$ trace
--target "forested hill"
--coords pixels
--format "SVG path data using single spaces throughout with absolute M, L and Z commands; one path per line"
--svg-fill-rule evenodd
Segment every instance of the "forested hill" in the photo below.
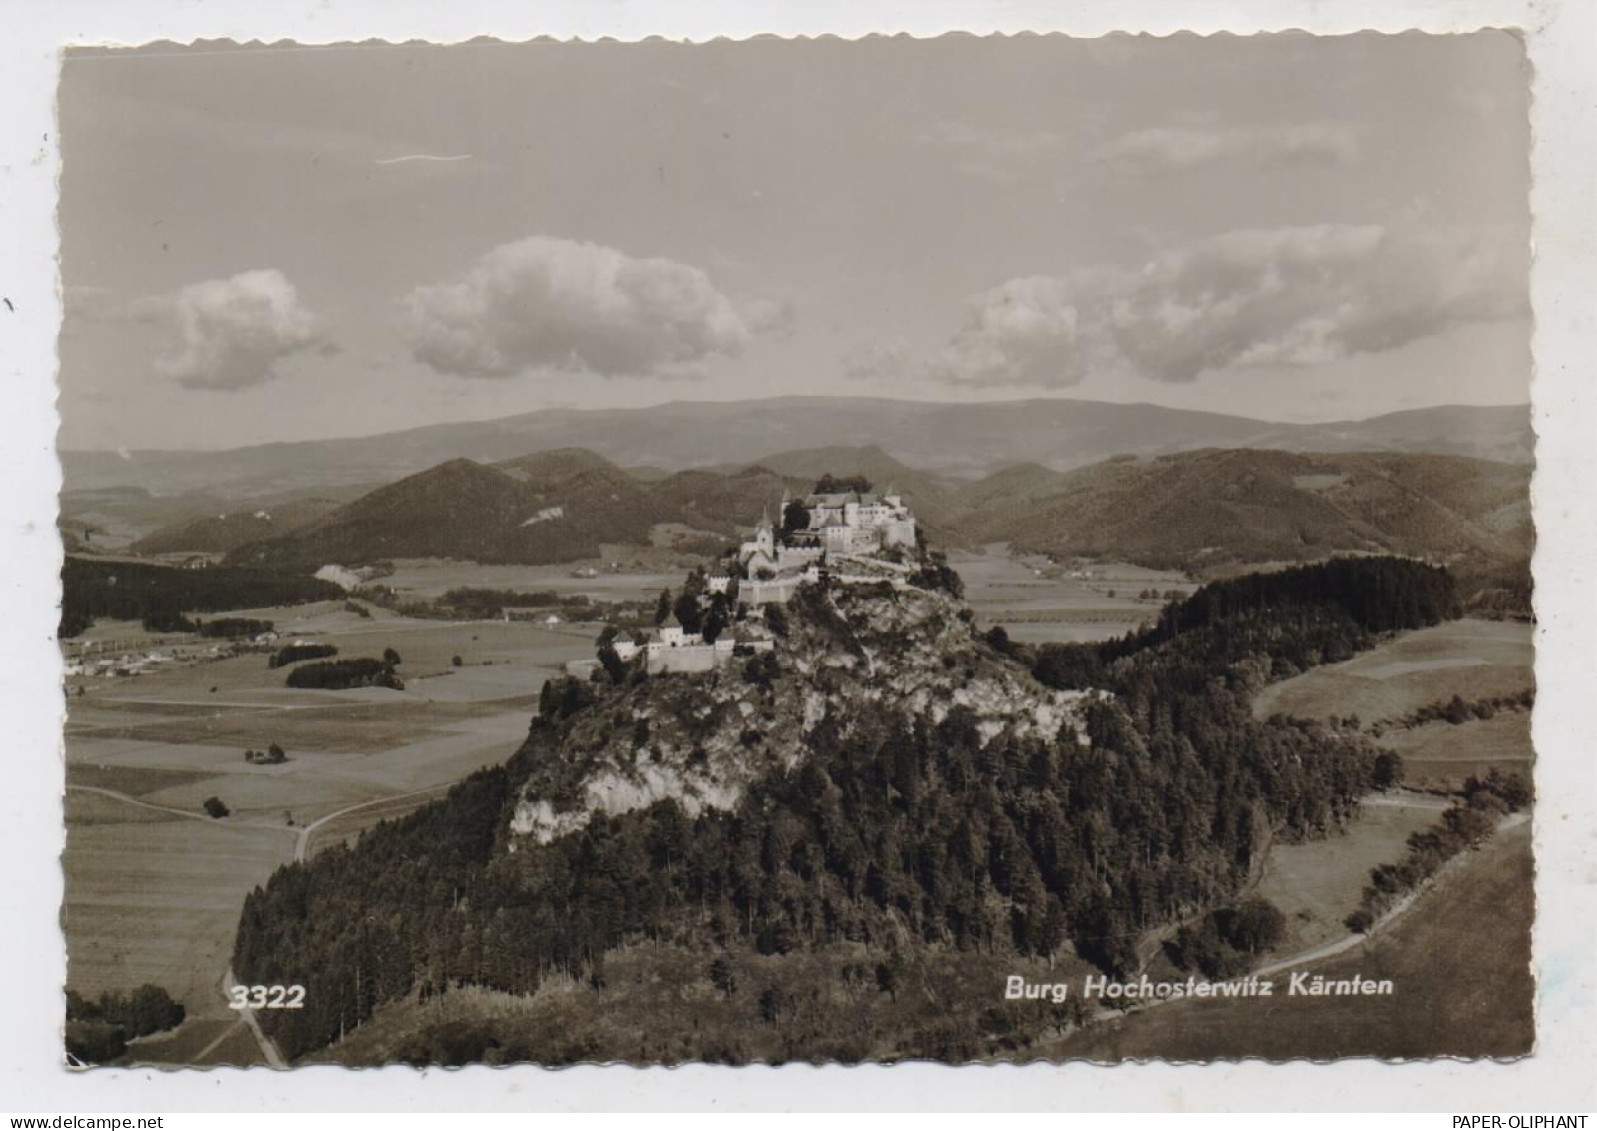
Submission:
M 802 490 L 809 485 L 756 466 L 731 475 L 686 470 L 649 483 L 584 450 L 537 453 L 491 466 L 464 459 L 453 460 L 371 492 L 288 535 L 239 546 L 226 559 L 231 564 L 312 571 L 327 563 L 358 565 L 389 558 L 443 556 L 493 563 L 543 564 L 598 557 L 604 544 L 649 546 L 655 525 L 677 523 L 711 537 L 711 550 L 732 543 L 788 490 Z
M 1009 541 L 1017 548 L 1060 557 L 1101 557 L 1202 573 L 1227 563 L 1316 560 L 1339 552 L 1394 553 L 1460 564 L 1477 577 L 1522 577 L 1526 588 L 1532 538 L 1528 467 L 1453 456 L 1383 453 L 1307 454 L 1245 449 L 1212 449 L 1146 459 L 1119 458 L 1050 478 L 1038 468 L 1009 494 L 989 490 L 961 523 L 961 535 L 969 542 Z
M 1453 456 L 1381 453 L 1308 454 L 1248 449 L 1214 449 L 1143 459 L 1127 455 L 1065 473 L 1034 464 L 1013 466 L 981 480 L 963 481 L 908 467 L 874 446 L 776 453 L 751 466 L 681 471 L 658 478 L 637 477 L 588 450 L 568 449 L 537 453 L 493 466 L 457 459 L 378 489 L 288 533 L 233 548 L 229 563 L 313 571 L 329 563 L 356 565 L 394 557 L 441 556 L 532 565 L 597 557 L 602 545 L 647 545 L 661 523 L 693 531 L 705 555 L 740 538 L 788 490 L 803 492 L 824 472 L 862 475 L 882 489 L 892 483 L 904 494 L 920 522 L 939 543 L 971 546 L 1007 541 L 1017 550 L 1181 569 L 1206 578 L 1258 563 L 1320 560 L 1341 553 L 1399 554 L 1447 563 L 1474 604 L 1529 611 L 1531 526 L 1528 467 Z M 150 537 L 164 548 L 181 548 L 194 529 L 182 526 Z
M 910 968 L 952 1019 L 986 1026 L 961 983 L 944 984 L 923 957 L 958 949 L 987 955 L 1070 956 L 1122 974 L 1136 969 L 1142 932 L 1233 900 L 1272 836 L 1315 837 L 1340 827 L 1384 770 L 1364 739 L 1297 719 L 1254 720 L 1247 699 L 1261 673 L 1366 646 L 1376 633 L 1451 616 L 1457 602 L 1447 573 L 1404 560 L 1313 566 L 1261 588 L 1202 589 L 1150 635 L 1105 648 L 1091 658 L 1110 693 L 1050 693 L 1037 678 L 1070 685 L 1037 654 L 976 633 L 951 592 L 806 588 L 782 618 L 778 650 L 705 675 L 652 677 L 623 670 L 549 685 L 526 743 L 503 768 L 479 772 L 440 802 L 277 873 L 245 902 L 233 966 L 246 983 L 304 982 L 307 1008 L 260 1018 L 291 1057 L 329 1044 L 387 1007 L 474 984 L 527 994 L 551 977 L 580 979 L 576 994 L 604 992 L 607 953 L 645 939 L 653 962 L 698 968 L 726 995 L 739 963 L 756 955 L 776 1013 L 785 993 L 808 992 L 825 955 L 852 955 L 837 976 L 872 967 L 883 990 Z M 545 1061 L 660 1057 L 648 1016 L 638 1016 L 620 1047 L 591 1048 L 548 1032 L 514 1054 Z M 755 1040 L 694 1030 L 673 1035 L 668 1059 L 769 1056 Z M 872 1035 L 871 1056 L 927 1055 L 926 1033 L 881 1030 Z M 780 1056 L 844 1055 L 824 1038 L 789 1035 Z M 455 1048 L 480 1057 L 495 1026 L 485 1015 Z M 1314 629 L 1312 658 L 1301 637 Z

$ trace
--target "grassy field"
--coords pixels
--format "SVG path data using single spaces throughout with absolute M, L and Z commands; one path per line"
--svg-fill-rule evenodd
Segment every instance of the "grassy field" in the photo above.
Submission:
M 1045 1048 L 1050 1058 L 1200 1060 L 1260 1057 L 1274 1060 L 1360 1056 L 1395 1058 L 1518 1056 L 1529 1052 L 1534 1038 L 1530 937 L 1534 908 L 1530 824 L 1504 831 L 1429 889 L 1406 915 L 1358 949 L 1304 968 L 1330 978 L 1391 979 L 1396 989 L 1392 996 L 1287 997 L 1287 975 L 1275 975 L 1276 991 L 1270 998 L 1188 1000 L 1088 1026 Z
M 200 659 L 211 644 L 172 646 L 128 623 L 98 623 L 95 639 L 142 652 L 161 648 L 182 658 L 127 677 L 75 677 L 69 681 L 66 757 L 68 791 L 65 924 L 72 987 L 90 995 L 156 982 L 184 1003 L 191 1018 L 180 1030 L 138 1043 L 140 1061 L 186 1064 L 203 1051 L 205 1063 L 254 1063 L 259 1051 L 219 993 L 244 895 L 293 854 L 303 828 L 336 813 L 310 835 L 305 847 L 313 853 L 382 819 L 407 812 L 471 771 L 503 761 L 522 742 L 542 684 L 570 659 L 592 655 L 591 627 L 418 620 L 375 609 L 370 619 L 348 612 L 339 601 L 304 606 L 240 611 L 237 615 L 274 620 L 283 642 L 302 639 L 335 644 L 341 656 L 380 656 L 390 646 L 400 653 L 405 690 L 316 691 L 286 688 L 286 669 L 268 669 L 266 651 L 221 659 Z M 282 764 L 246 764 L 243 753 L 276 742 L 289 753 Z M 231 810 L 225 821 L 200 818 L 205 799 L 215 796 Z M 480 578 L 459 577 L 451 584 L 485 584 Z
M 1421 706 L 1458 694 L 1467 699 L 1514 694 L 1534 685 L 1533 627 L 1522 623 L 1467 619 L 1403 634 L 1344 663 L 1323 666 L 1269 687 L 1255 700 L 1255 712 L 1260 718 L 1279 711 L 1310 718 L 1356 714 L 1365 722 L 1403 716 Z
M 1467 700 L 1512 695 L 1534 686 L 1533 627 L 1515 622 L 1463 620 L 1400 635 L 1344 663 L 1321 667 L 1268 687 L 1255 700 L 1254 711 L 1260 718 L 1279 711 L 1311 718 L 1358 716 L 1364 724 L 1400 718 L 1420 707 L 1458 695 Z M 1388 728 L 1378 742 L 1404 756 L 1406 785 L 1427 789 L 1457 789 L 1468 776 L 1494 766 L 1528 775 L 1534 757 L 1528 712 L 1503 712 L 1493 718 L 1456 725 L 1439 722 L 1411 729 Z
M 1065 569 L 1038 555 L 1012 555 L 1006 545 L 998 542 L 979 551 L 955 550 L 948 557 L 965 582 L 967 599 L 981 626 L 1003 625 L 1013 640 L 1029 643 L 1094 641 L 1120 636 L 1157 616 L 1164 601 L 1138 598 L 1144 590 L 1189 592 L 1195 587 L 1180 574 L 1121 563 L 1096 563 L 1081 570 Z
M 523 591 L 551 590 L 566 596 L 583 595 L 595 600 L 615 601 L 653 599 L 663 587 L 679 588 L 683 577 L 683 569 L 614 571 L 604 568 L 605 562 L 571 563 L 538 566 L 488 565 L 438 559 L 396 559 L 395 572 L 380 581 L 405 597 L 434 598 L 455 587 L 475 587 Z M 592 578 L 571 576 L 580 565 L 597 569 L 598 575 Z M 640 551 L 628 548 L 627 554 L 636 558 Z
M 232 936 L 245 893 L 264 880 L 291 852 L 294 838 L 283 831 L 166 815 L 106 798 L 69 795 L 67 844 L 63 857 L 65 896 L 63 920 L 68 952 L 68 986 L 92 997 L 106 990 L 128 990 L 149 981 L 165 987 L 197 1018 L 228 1015 L 217 987 L 231 952 Z M 113 820 L 118 804 L 127 812 L 125 820 Z
M 1406 779 L 1420 789 L 1458 790 L 1471 775 L 1483 775 L 1492 768 L 1518 772 L 1528 777 L 1534 754 L 1530 725 L 1530 711 L 1503 712 L 1487 720 L 1475 720 L 1457 725 L 1437 721 L 1417 728 L 1389 730 L 1378 741 L 1381 746 L 1398 752 L 1404 758 Z
M 1358 819 L 1343 833 L 1323 840 L 1272 844 L 1256 892 L 1274 904 L 1286 918 L 1288 931 L 1275 952 L 1286 955 L 1345 935 L 1344 918 L 1358 907 L 1372 867 L 1402 860 L 1409 834 L 1435 824 L 1442 815 L 1437 809 L 1419 805 L 1376 803 L 1365 803 Z

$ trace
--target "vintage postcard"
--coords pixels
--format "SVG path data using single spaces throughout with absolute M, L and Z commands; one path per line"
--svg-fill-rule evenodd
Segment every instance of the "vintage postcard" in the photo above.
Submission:
M 66 771 L 64 1059 L 70 1066 L 719 1064 L 1519 1057 L 1533 1051 L 1533 662 L 1529 63 L 1520 33 L 886 38 L 235 45 L 218 41 L 68 49 L 60 72 L 60 516 Z

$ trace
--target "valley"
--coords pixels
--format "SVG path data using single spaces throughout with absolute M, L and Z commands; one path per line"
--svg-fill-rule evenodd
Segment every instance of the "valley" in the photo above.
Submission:
M 900 482 L 959 579 L 974 629 L 1022 650 L 1118 640 L 1146 630 L 1209 579 L 1281 570 L 1342 551 L 1370 555 L 1394 548 L 1457 568 L 1466 599 L 1493 613 L 1518 602 L 1516 562 L 1527 517 L 1513 503 L 1519 468 L 1451 457 L 1197 452 L 1062 471 L 1019 465 L 976 480 L 907 466 L 876 447 L 797 450 L 738 467 L 633 474 L 586 450 L 560 449 L 485 465 L 459 459 L 392 484 L 245 512 L 242 499 L 208 517 L 134 493 L 93 499 L 100 540 L 73 560 L 107 570 L 158 563 L 174 594 L 193 583 L 307 586 L 310 572 L 336 564 L 345 596 L 225 610 L 224 617 L 271 623 L 271 643 L 218 642 L 96 612 L 64 646 L 68 657 L 66 909 L 70 987 L 88 995 L 150 982 L 166 986 L 189 1010 L 182 1029 L 137 1041 L 134 1058 L 152 1064 L 258 1063 L 279 1054 L 227 1007 L 222 987 L 245 894 L 289 860 L 308 859 L 437 799 L 473 771 L 504 764 L 525 740 L 547 683 L 592 654 L 603 624 L 647 616 L 662 589 L 678 593 L 685 570 L 735 545 L 776 496 L 828 469 Z M 1394 635 L 1343 663 L 1320 665 L 1266 687 L 1253 703 L 1255 716 L 1358 717 L 1356 730 L 1402 758 L 1405 794 L 1368 796 L 1359 815 L 1330 839 L 1275 839 L 1250 886 L 1286 917 L 1277 956 L 1339 943 L 1371 869 L 1400 859 L 1408 836 L 1428 829 L 1470 774 L 1530 768 L 1528 710 L 1411 725 L 1401 719 L 1439 701 L 1516 695 L 1532 685 L 1529 625 L 1478 616 Z M 267 656 L 288 643 L 334 648 L 341 659 L 394 654 L 402 687 L 291 688 Z M 994 1034 L 979 1010 L 980 981 L 959 976 L 967 1002 L 960 1055 L 1094 1055 L 1134 1043 L 1094 1044 L 1065 1017 L 1052 1038 L 1020 1023 L 1013 1040 Z M 446 1014 L 414 1001 L 383 1019 L 385 1056 L 440 1024 L 507 1008 L 486 989 L 456 997 Z M 507 1026 L 530 1035 L 535 1018 L 563 1016 L 590 991 L 578 984 Z M 470 617 L 449 602 L 474 591 L 538 605 Z M 892 1032 L 909 1021 L 891 1001 L 872 1055 L 893 1056 Z M 651 980 L 654 959 L 625 951 L 615 966 Z M 814 960 L 848 983 L 844 953 L 818 950 Z M 244 758 L 275 743 L 283 761 Z M 1415 520 L 1416 507 L 1442 515 L 1430 528 Z M 1454 889 L 1422 896 L 1422 915 Z M 359 1062 L 356 1044 L 333 1058 Z M 214 798 L 228 815 L 205 815 Z

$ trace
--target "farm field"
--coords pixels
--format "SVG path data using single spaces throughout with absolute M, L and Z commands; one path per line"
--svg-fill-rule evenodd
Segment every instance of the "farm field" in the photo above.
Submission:
M 182 817 L 99 796 L 70 791 L 67 809 L 69 833 L 63 859 L 65 890 L 63 920 L 68 952 L 68 987 L 93 998 L 106 990 L 129 990 L 149 981 L 163 986 L 183 1003 L 193 1019 L 228 1015 L 218 986 L 231 952 L 232 936 L 246 891 L 261 883 L 290 855 L 294 841 L 291 830 Z
M 1275 974 L 1276 992 L 1268 998 L 1191 999 L 1082 1028 L 1042 1051 L 1050 1058 L 1203 1060 L 1263 1057 L 1273 1060 L 1354 1056 L 1397 1058 L 1516 1056 L 1529 1052 L 1534 1038 L 1530 935 L 1534 907 L 1530 826 L 1528 822 L 1502 832 L 1428 890 L 1402 919 L 1355 950 L 1302 968 L 1328 978 L 1392 979 L 1395 991 L 1391 996 L 1287 997 L 1287 974 Z
M 190 1018 L 174 1033 L 154 1035 L 132 1047 L 143 1062 L 251 1063 L 260 1059 L 254 1038 L 227 1007 L 220 989 L 244 895 L 299 850 L 308 855 L 424 803 L 467 774 L 508 757 L 523 740 L 543 682 L 568 660 L 592 654 L 592 626 L 419 620 L 376 608 L 364 619 L 335 601 L 302 606 L 239 611 L 236 615 L 273 620 L 284 644 L 298 639 L 334 644 L 342 657 L 379 656 L 390 646 L 400 653 L 405 690 L 319 691 L 285 687 L 288 668 L 268 669 L 269 648 L 223 659 L 201 659 L 210 644 L 180 649 L 181 659 L 148 667 L 135 676 L 69 677 L 65 738 L 68 787 L 65 911 L 70 987 L 92 996 L 154 982 L 183 1002 Z M 162 644 L 134 623 L 101 622 L 95 639 L 149 650 Z M 276 742 L 288 752 L 282 764 L 246 763 L 243 752 Z M 230 810 L 222 821 L 204 817 L 203 803 L 215 796 Z
M 403 596 L 433 599 L 454 588 L 472 587 L 524 591 L 550 590 L 565 596 L 583 595 L 595 600 L 615 601 L 653 599 L 663 587 L 677 587 L 682 581 L 683 569 L 609 571 L 602 561 L 548 565 L 488 565 L 440 559 L 396 559 L 394 573 L 379 580 Z M 574 577 L 572 572 L 587 566 L 598 571 L 595 577 Z M 626 554 L 637 557 L 637 548 L 626 548 Z
M 1076 571 L 1061 566 L 1040 555 L 1013 555 L 1006 544 L 996 543 L 977 551 L 959 550 L 949 553 L 949 564 L 958 571 L 966 585 L 966 598 L 983 627 L 1001 624 L 1013 640 L 1027 643 L 1096 641 L 1122 635 L 1157 617 L 1164 599 L 1146 600 L 1136 596 L 1146 589 L 1189 592 L 1196 587 L 1181 574 L 1122 563 L 1097 563 Z

